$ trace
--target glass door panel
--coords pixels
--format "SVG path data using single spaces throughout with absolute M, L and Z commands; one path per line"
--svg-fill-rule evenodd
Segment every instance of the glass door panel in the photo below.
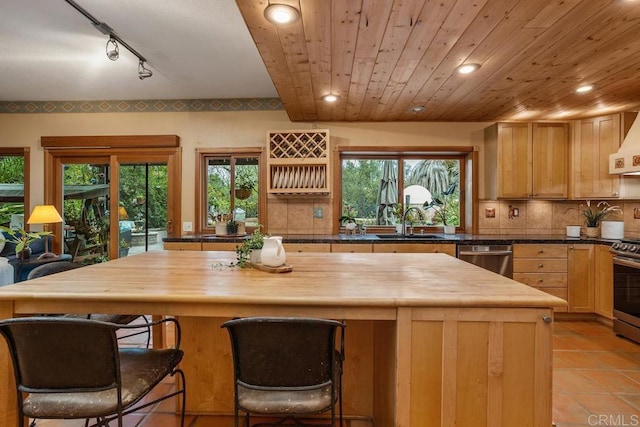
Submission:
M 168 169 L 166 164 L 138 163 L 120 163 L 119 168 L 119 201 L 118 214 L 119 222 L 118 239 L 119 257 L 130 255 L 156 249 L 162 249 L 162 239 L 167 236 Z
M 109 196 L 110 168 L 108 162 L 102 163 L 86 163 L 80 161 L 63 163 L 63 183 L 62 190 L 63 208 L 61 213 L 63 218 L 64 252 L 70 254 L 75 262 L 90 264 L 109 261 Z

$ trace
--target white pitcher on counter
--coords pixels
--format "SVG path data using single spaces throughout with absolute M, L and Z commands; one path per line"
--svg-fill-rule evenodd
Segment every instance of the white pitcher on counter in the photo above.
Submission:
M 263 247 L 262 247 L 260 256 L 262 264 L 271 267 L 278 267 L 283 265 L 286 261 L 286 255 L 285 250 L 282 244 L 282 236 L 272 236 L 270 237 L 265 237 Z

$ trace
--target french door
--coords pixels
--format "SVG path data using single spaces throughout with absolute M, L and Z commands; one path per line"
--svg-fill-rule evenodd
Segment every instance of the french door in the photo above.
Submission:
M 162 237 L 171 237 L 180 232 L 178 226 L 174 229 L 173 224 L 180 224 L 180 148 L 161 148 L 103 149 L 85 149 L 45 150 L 45 199 L 47 204 L 54 204 L 63 217 L 64 223 L 54 225 L 54 250 L 58 253 L 71 253 L 75 260 L 90 262 L 99 262 L 162 247 Z

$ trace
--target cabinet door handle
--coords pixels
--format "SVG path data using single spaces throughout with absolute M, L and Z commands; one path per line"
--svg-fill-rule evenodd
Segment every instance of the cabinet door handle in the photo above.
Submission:
M 542 317 L 543 322 L 548 324 L 552 322 L 552 320 L 553 320 L 551 316 L 546 315 Z
M 538 252 L 540 254 L 544 253 L 544 250 L 543 249 L 539 249 Z
M 544 263 L 543 265 L 542 263 L 537 266 L 540 268 L 544 268 Z
M 544 282 L 544 279 L 540 278 L 539 280 L 538 278 L 538 283 L 540 283 Z

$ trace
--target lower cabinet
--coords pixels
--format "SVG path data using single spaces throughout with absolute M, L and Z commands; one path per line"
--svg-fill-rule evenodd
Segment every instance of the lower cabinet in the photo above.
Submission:
M 568 254 L 568 294 L 569 312 L 582 313 L 593 313 L 595 308 L 594 305 L 594 298 L 595 294 L 594 287 L 595 282 L 594 277 L 595 272 L 594 265 L 594 244 L 570 244 Z
M 377 243 L 373 245 L 373 252 L 378 253 L 444 253 L 455 257 L 456 252 L 456 248 L 455 244 L 410 243 L 405 244 L 389 243 Z
M 235 251 L 236 247 L 242 243 L 228 242 L 202 242 L 202 251 Z
M 283 246 L 287 253 L 300 253 L 319 252 L 326 253 L 331 252 L 331 244 L 327 243 L 284 243 Z
M 525 284 L 568 301 L 568 285 L 567 274 L 568 268 L 567 245 L 563 244 L 516 244 L 513 249 L 514 253 L 514 280 L 518 281 Z M 568 307 L 557 307 L 554 311 L 566 312 Z
M 331 252 L 340 253 L 369 253 L 373 252 L 372 244 L 369 243 L 363 244 L 339 243 L 331 243 Z
M 613 256 L 610 251 L 610 246 L 595 245 L 595 275 L 594 298 L 594 309 L 597 314 L 609 319 L 613 319 Z
M 163 246 L 164 250 L 187 251 L 202 251 L 202 246 L 201 242 L 164 242 Z

